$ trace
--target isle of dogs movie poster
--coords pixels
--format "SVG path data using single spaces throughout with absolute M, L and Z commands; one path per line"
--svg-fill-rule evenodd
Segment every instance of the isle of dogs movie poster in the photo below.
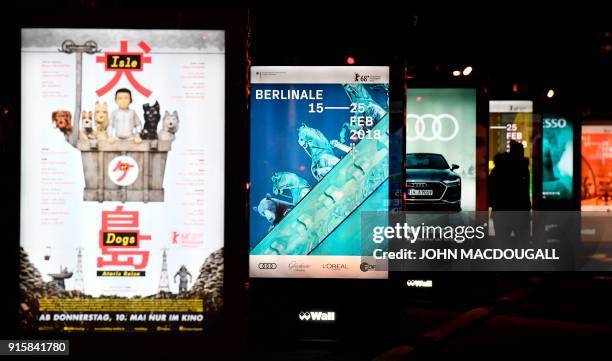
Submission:
M 22 29 L 22 116 L 20 317 L 22 325 L 27 331 L 78 332 L 115 331 L 122 332 L 203 331 L 210 320 L 216 318 L 223 306 L 224 71 L 225 36 L 223 31 L 180 30 Z

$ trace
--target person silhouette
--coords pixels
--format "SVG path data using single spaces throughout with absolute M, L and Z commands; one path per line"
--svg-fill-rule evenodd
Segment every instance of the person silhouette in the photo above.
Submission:
M 530 182 L 529 159 L 524 156 L 524 148 L 522 144 L 515 141 L 510 141 L 509 152 L 495 154 L 494 159 L 494 167 L 491 171 L 488 178 L 489 198 L 489 205 L 493 210 L 492 216 L 495 228 L 495 233 L 501 240 L 506 241 L 513 237 L 515 241 L 519 240 L 523 241 L 529 236 L 530 213 L 531 208 L 530 193 Z

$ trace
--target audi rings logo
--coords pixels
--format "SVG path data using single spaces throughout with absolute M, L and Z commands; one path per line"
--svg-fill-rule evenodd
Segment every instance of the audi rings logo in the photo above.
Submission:
M 275 263 L 259 263 L 258 266 L 259 269 L 266 270 L 272 270 L 277 268 L 277 264 Z
M 407 182 L 407 187 L 414 188 L 425 188 L 429 185 L 427 183 L 423 182 L 409 182 L 408 184 Z
M 454 116 L 445 113 L 443 114 L 424 114 L 420 115 L 414 114 L 408 114 L 406 118 L 406 141 L 413 141 L 420 140 L 425 141 L 432 141 L 436 140 L 445 142 L 454 139 L 459 132 L 459 122 Z

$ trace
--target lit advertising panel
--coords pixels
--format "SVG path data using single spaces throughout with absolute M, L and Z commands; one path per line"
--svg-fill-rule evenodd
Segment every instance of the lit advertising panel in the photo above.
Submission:
M 529 186 L 529 201 L 531 204 L 533 169 L 533 101 L 517 101 L 513 100 L 505 101 L 494 100 L 489 102 L 489 174 L 496 167 L 495 163 L 496 155 L 500 159 L 505 159 L 499 155 L 509 154 L 511 150 L 511 143 L 516 142 L 523 146 L 522 154 L 516 156 L 526 159 L 529 174 L 528 178 Z M 525 209 L 523 200 L 519 200 L 520 205 L 520 209 Z M 490 195 L 492 190 L 490 186 L 489 193 Z
M 570 201 L 573 196 L 573 123 L 565 117 L 552 114 L 544 114 L 542 120 L 543 133 L 542 150 L 542 198 L 545 200 L 555 200 Z
M 385 278 L 387 271 L 377 271 L 374 264 L 363 262 L 362 255 L 372 254 L 362 248 L 361 215 L 362 211 L 386 211 L 388 202 L 389 117 L 388 110 L 389 67 L 269 67 L 257 66 L 251 68 L 250 171 L 250 276 L 255 277 Z
M 209 315 L 220 311 L 222 306 L 224 214 L 224 81 L 225 37 L 223 31 L 184 30 L 22 29 L 21 229 L 21 300 L 28 329 L 44 331 L 182 331 L 202 331 Z
M 416 209 L 435 210 L 433 209 L 475 211 L 476 198 L 476 89 L 416 89 L 408 88 L 407 93 L 406 118 L 406 188 L 404 199 L 406 210 Z
M 584 211 L 610 211 L 612 208 L 611 202 L 612 194 L 612 126 L 606 125 L 583 125 L 581 138 L 582 160 L 581 191 L 581 209 Z

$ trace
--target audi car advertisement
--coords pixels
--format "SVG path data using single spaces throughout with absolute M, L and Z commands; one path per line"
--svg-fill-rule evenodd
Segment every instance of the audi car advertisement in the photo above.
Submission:
M 340 278 L 386 278 L 386 271 L 378 269 L 374 263 L 364 265 L 362 255 L 372 255 L 372 250 L 362 249 L 361 214 L 365 211 L 387 211 L 388 198 L 389 140 L 388 88 L 389 67 L 271 67 L 257 66 L 251 68 L 250 201 L 250 273 L 251 277 Z
M 406 124 L 406 176 L 404 202 L 406 210 L 442 210 L 457 211 L 462 210 L 471 211 L 475 210 L 476 196 L 476 180 L 475 176 L 476 158 L 476 89 L 407 89 Z

